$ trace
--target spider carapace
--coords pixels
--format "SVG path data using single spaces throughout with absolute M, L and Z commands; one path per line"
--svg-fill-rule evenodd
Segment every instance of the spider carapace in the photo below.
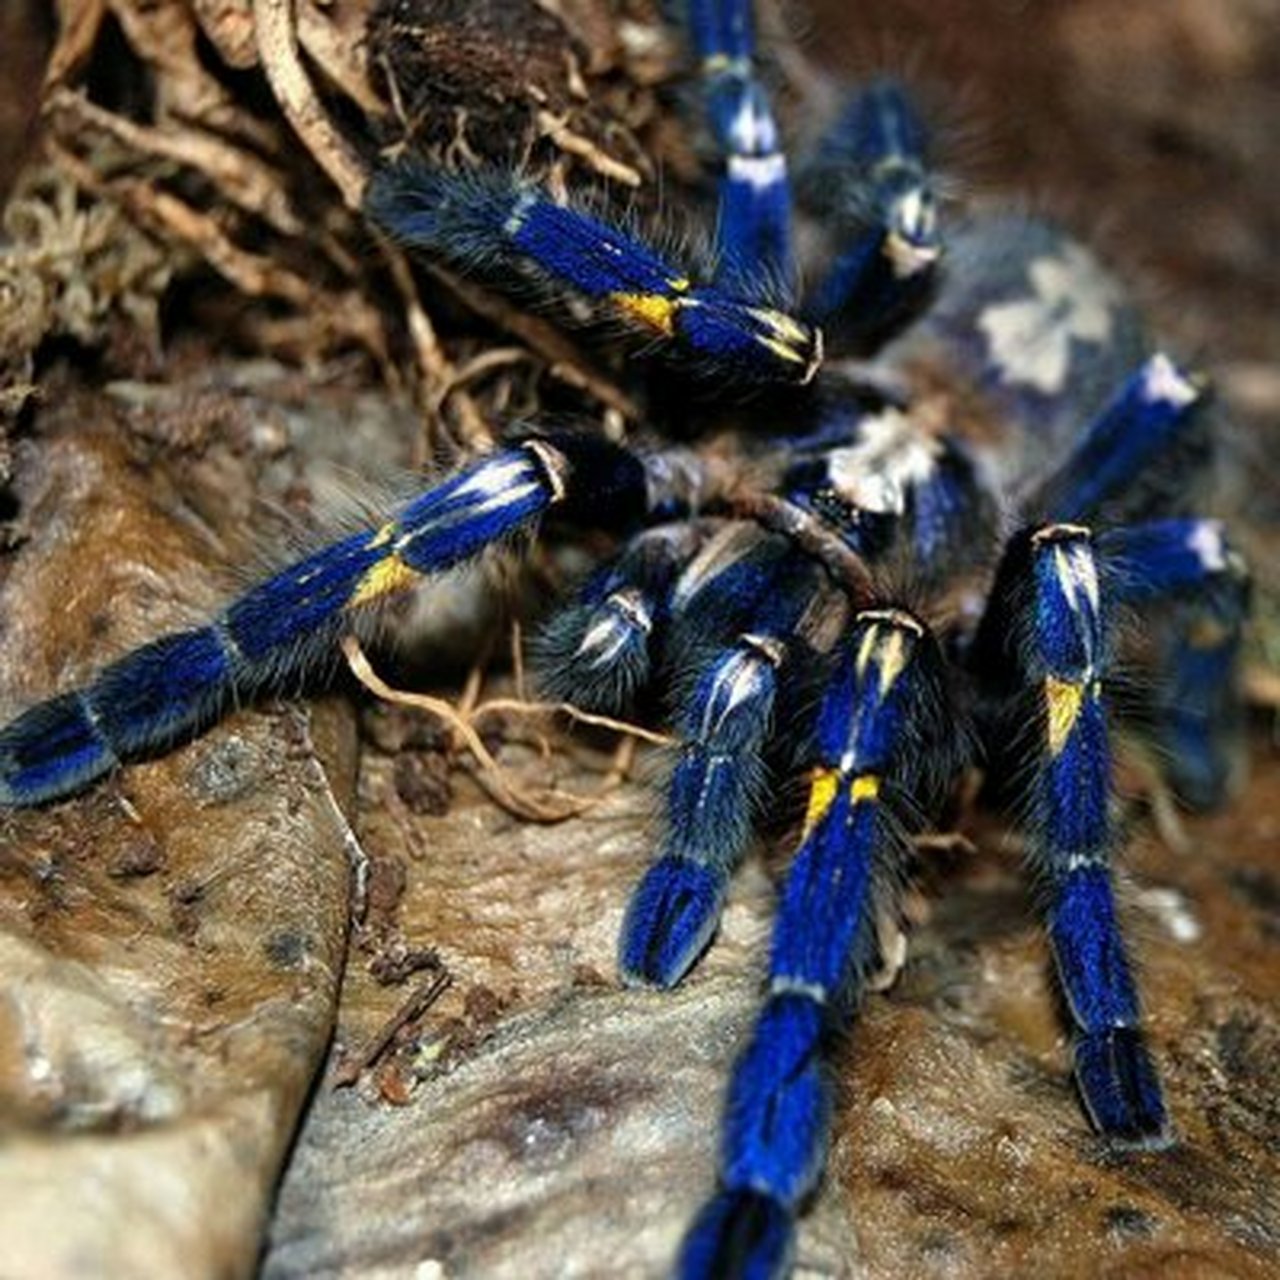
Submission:
M 1202 382 L 1148 344 L 1127 296 L 1089 252 L 1042 220 L 939 201 L 926 127 L 902 84 L 881 78 L 857 90 L 791 181 L 757 62 L 747 0 L 690 1 L 686 23 L 720 165 L 716 262 L 703 273 L 513 174 L 451 172 L 403 159 L 372 174 L 366 213 L 383 232 L 502 291 L 567 298 L 643 347 L 646 374 L 676 378 L 704 402 L 723 390 L 732 432 L 630 448 L 573 430 L 512 428 L 504 445 L 425 489 L 405 506 L 263 579 L 202 627 L 164 637 L 122 658 L 87 685 L 32 707 L 0 732 L 0 803 L 32 806 L 78 790 L 121 763 L 191 736 L 243 698 L 281 686 L 389 599 L 552 520 L 616 532 L 619 548 L 547 625 L 539 646 L 548 689 L 592 710 L 623 714 L 663 690 L 678 745 L 664 794 L 664 836 L 626 911 L 618 955 L 623 981 L 664 989 L 682 980 L 714 937 L 729 878 L 776 797 L 799 783 L 806 796 L 778 900 L 763 1008 L 733 1070 L 722 1125 L 719 1191 L 692 1223 L 675 1266 L 680 1276 L 772 1276 L 788 1270 L 797 1215 L 824 1167 L 830 1090 L 823 1058 L 849 1023 L 878 954 L 877 922 L 894 913 L 908 835 L 941 815 L 961 773 L 976 764 L 1022 830 L 1072 1035 L 1076 1084 L 1092 1126 L 1118 1143 L 1159 1147 L 1172 1137 L 1113 900 L 1112 738 L 1125 721 L 1155 741 L 1176 792 L 1198 806 L 1223 798 L 1239 712 L 1232 677 L 1247 598 L 1247 576 L 1219 526 L 1191 508 L 1211 428 Z M 792 250 L 793 203 L 824 228 L 831 248 L 802 297 Z M 1116 668 L 1141 661 L 1147 693 L 1114 706 Z M 1122 618 L 1161 618 L 1134 647 Z

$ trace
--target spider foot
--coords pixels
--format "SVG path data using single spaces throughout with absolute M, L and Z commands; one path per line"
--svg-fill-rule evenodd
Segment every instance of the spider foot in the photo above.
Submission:
M 706 1204 L 686 1236 L 675 1272 L 679 1280 L 765 1280 L 786 1274 L 790 1265 L 794 1242 L 794 1227 L 791 1212 L 771 1196 L 750 1190 L 727 1190 L 720 1193 Z
M 1074 1047 L 1076 1080 L 1086 1109 L 1096 1130 L 1119 1146 L 1150 1150 L 1165 1149 L 1175 1141 L 1167 1116 L 1159 1081 L 1141 1032 L 1133 1027 L 1117 1027 L 1098 1032 L 1078 1034 Z
M 167 745 L 218 716 L 226 702 L 235 664 L 221 633 L 214 628 L 179 633 L 145 645 L 104 670 L 90 688 L 61 695 L 35 705 L 0 730 L 0 804 L 18 806 L 38 804 L 67 794 L 115 767 L 123 758 Z
M 668 786 L 667 829 L 662 856 L 644 876 L 632 896 L 622 932 L 619 963 L 626 981 L 668 989 L 680 980 L 705 949 L 717 927 L 730 874 L 739 861 L 749 836 L 753 797 L 761 772 L 760 751 L 769 731 L 777 684 L 777 670 L 786 655 L 785 634 L 797 623 L 807 596 L 804 591 L 777 589 L 773 600 L 756 609 L 754 630 L 740 634 L 735 644 L 717 653 L 694 682 L 679 724 L 685 741 Z M 802 574 L 791 578 L 792 585 L 809 580 Z
M 70 693 L 39 704 L 0 731 L 0 804 L 11 806 L 35 804 L 100 775 L 116 763 L 115 755 L 97 732 L 80 695 Z
M 726 876 L 721 869 L 670 855 L 660 859 L 647 872 L 633 893 L 622 928 L 618 963 L 625 983 L 639 985 L 668 989 L 677 984 L 705 950 L 718 923 L 726 889 Z

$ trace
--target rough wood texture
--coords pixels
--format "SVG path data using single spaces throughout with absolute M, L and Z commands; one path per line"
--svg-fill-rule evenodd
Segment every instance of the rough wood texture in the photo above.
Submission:
M 244 712 L 199 741 L 54 810 L 8 815 L 0 841 L 0 1271 L 7 1277 L 234 1275 L 250 1271 L 281 1160 L 330 1031 L 346 937 L 349 832 L 338 806 L 353 788 L 354 739 L 349 711 L 335 705 Z M 3 588 L 5 706 L 63 684 L 208 601 L 208 541 L 182 526 L 173 490 L 130 469 L 102 408 L 78 396 L 62 408 L 19 468 L 31 536 Z
M 386 794 L 368 813 L 362 840 L 372 860 L 409 858 L 398 920 L 408 938 L 438 947 L 455 980 L 391 1064 L 357 1090 L 320 1087 L 281 1190 L 263 1273 L 273 1280 L 306 1276 L 661 1276 L 693 1204 L 711 1188 L 715 1119 L 725 1074 L 755 1003 L 769 904 L 767 879 L 753 866 L 738 885 L 718 943 L 686 987 L 669 997 L 620 992 L 612 984 L 613 946 L 625 890 L 644 863 L 648 817 L 642 793 L 628 792 L 590 816 L 551 830 L 513 824 L 485 801 L 463 794 L 446 817 L 412 819 Z M 1126 913 L 1144 960 L 1149 1021 L 1183 1142 L 1175 1153 L 1114 1159 L 1085 1127 L 1072 1089 L 1041 936 L 1029 916 L 1015 859 L 989 832 L 978 855 L 928 875 L 934 919 L 913 937 L 911 960 L 897 988 L 872 1001 L 839 1066 L 841 1099 L 831 1173 L 801 1233 L 802 1276 L 1267 1275 L 1280 1239 L 1274 1195 L 1276 1108 L 1270 1082 L 1280 1062 L 1276 1024 L 1274 849 L 1280 818 L 1274 802 L 1190 826 L 1192 847 L 1179 855 L 1142 836 L 1131 851 Z M 398 1003 L 355 962 L 347 972 L 337 1050 L 365 1041 Z M 1280 765 L 1263 763 L 1254 795 L 1275 795 Z

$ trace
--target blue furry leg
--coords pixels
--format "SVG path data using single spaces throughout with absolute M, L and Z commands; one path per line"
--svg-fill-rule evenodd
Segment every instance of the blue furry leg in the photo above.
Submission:
M 677 1280 L 771 1280 L 788 1274 L 794 1248 L 794 1224 L 790 1211 L 770 1196 L 749 1190 L 722 1191 L 705 1205 L 686 1235 L 675 1269 Z

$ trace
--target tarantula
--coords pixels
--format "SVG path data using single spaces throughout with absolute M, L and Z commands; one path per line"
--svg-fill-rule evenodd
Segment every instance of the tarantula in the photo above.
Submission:
M 855 94 L 800 171 L 796 194 L 835 246 L 808 301 L 797 297 L 788 168 L 756 62 L 747 0 L 689 0 L 688 19 L 709 129 L 721 155 L 717 259 L 705 274 L 674 263 L 643 240 L 508 174 L 458 173 L 403 159 L 374 172 L 365 204 L 372 223 L 426 255 L 517 295 L 538 290 L 623 333 L 695 406 L 669 418 L 666 440 L 630 449 L 574 430 L 515 427 L 505 442 L 387 515 L 265 578 L 202 627 L 166 636 L 132 652 L 82 687 L 34 706 L 0 731 L 0 803 L 46 803 L 200 730 L 240 700 L 280 686 L 391 599 L 551 520 L 617 533 L 621 548 L 549 623 L 539 645 L 549 690 L 597 712 L 626 713 L 665 688 L 679 747 L 665 792 L 665 836 L 628 906 L 618 953 L 624 982 L 666 989 L 682 980 L 714 937 L 730 877 L 757 828 L 775 829 L 789 779 L 800 779 L 807 797 L 777 910 L 764 1006 L 734 1069 L 725 1109 L 718 1193 L 693 1222 L 676 1265 L 681 1276 L 774 1276 L 788 1269 L 796 1218 L 823 1169 L 829 1099 L 823 1064 L 879 958 L 877 922 L 895 910 L 908 835 L 943 815 L 962 769 L 980 763 L 988 792 L 1023 828 L 1073 1038 L 1075 1079 L 1091 1124 L 1119 1144 L 1159 1147 L 1172 1139 L 1116 914 L 1109 865 L 1117 837 L 1110 811 L 1112 722 L 1124 719 L 1158 743 L 1172 786 L 1198 806 L 1223 796 L 1238 708 L 1231 678 L 1247 601 L 1247 575 L 1218 524 L 1192 515 L 1190 492 L 1208 440 L 1204 385 L 1164 354 L 1149 354 L 1134 307 L 1090 254 L 1051 225 L 1020 215 L 941 209 L 925 125 L 901 83 L 880 78 Z M 1116 665 L 1137 658 L 1152 675 L 1146 696 L 1114 703 Z M 1161 626 L 1123 630 L 1118 614 L 1158 611 Z M 820 322 L 851 361 L 825 363 Z

